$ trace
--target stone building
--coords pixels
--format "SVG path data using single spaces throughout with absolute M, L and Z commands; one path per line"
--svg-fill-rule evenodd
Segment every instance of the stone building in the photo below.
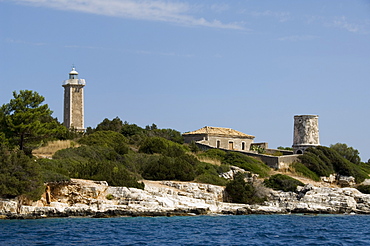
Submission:
M 78 79 L 78 73 L 73 66 L 71 73 L 70 71 L 69 75 L 69 79 L 64 81 L 62 86 L 64 87 L 64 120 L 63 124 L 70 129 L 74 129 L 78 131 L 85 131 L 84 124 L 84 93 L 85 79 Z
M 295 115 L 294 118 L 294 131 L 293 148 L 294 154 L 303 154 L 306 149 L 310 147 L 320 146 L 319 139 L 318 116 L 319 115 Z
M 231 150 L 248 151 L 250 150 L 250 146 L 253 141 L 255 137 L 229 128 L 213 127 L 206 126 L 202 128 L 195 131 L 184 133 L 183 136 L 186 143 L 191 143 L 192 141 L 200 143 L 215 148 L 219 148 Z

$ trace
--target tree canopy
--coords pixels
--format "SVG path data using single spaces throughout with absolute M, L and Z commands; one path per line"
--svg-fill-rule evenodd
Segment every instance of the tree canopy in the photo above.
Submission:
M 361 161 L 361 159 L 359 155 L 360 154 L 358 150 L 348 146 L 344 143 L 337 143 L 329 146 L 333 149 L 335 150 L 343 157 L 351 162 L 355 164 L 359 164 Z
M 39 199 L 44 190 L 43 189 L 43 183 L 39 164 L 29 157 L 25 155 L 23 151 L 19 150 L 8 150 L 7 148 L 0 146 L 0 196 L 11 197 L 19 196 L 20 195 L 24 195 L 30 199 L 35 200 Z
M 13 91 L 13 99 L 11 99 L 9 103 L 2 105 L 0 109 L 0 131 L 4 133 L 6 137 L 12 145 L 19 146 L 19 149 L 27 152 L 25 153 L 30 153 L 40 142 L 54 135 L 61 134 L 61 132 L 66 131 L 66 128 L 61 125 L 56 119 L 52 118 L 52 113 L 47 104 L 42 104 L 44 101 L 44 97 L 35 92 L 28 90 L 22 90 L 18 93 Z

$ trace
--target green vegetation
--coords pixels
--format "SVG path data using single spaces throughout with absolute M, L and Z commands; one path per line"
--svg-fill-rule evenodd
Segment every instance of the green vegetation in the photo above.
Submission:
M 20 150 L 16 150 L 12 151 L 0 146 L 0 196 L 7 197 L 15 197 L 20 195 L 24 195 L 30 199 L 35 200 L 39 199 L 44 190 L 40 169 L 40 167 L 35 160 L 24 154 L 24 152 Z
M 139 151 L 139 152 L 149 154 L 156 154 L 154 153 L 161 154 L 167 156 L 175 157 L 179 156 L 183 156 L 188 149 L 183 145 L 176 143 L 161 137 L 151 137 L 145 139 L 140 146 Z
M 282 150 L 293 151 L 293 148 L 291 147 L 286 147 L 281 146 L 277 147 L 277 149 Z
M 91 146 L 101 146 L 110 147 L 114 149 L 117 153 L 123 155 L 128 153 L 129 151 L 128 141 L 122 134 L 112 131 L 98 131 L 88 135 L 86 135 L 79 140 L 78 143 Z
M 226 186 L 225 192 L 226 191 L 230 198 L 231 202 L 236 203 L 252 204 L 261 203 L 265 201 L 265 197 L 263 197 L 259 196 L 255 187 L 250 183 L 245 182 L 244 178 L 244 174 L 238 173 L 234 178 L 234 180 L 230 181 Z
M 107 194 L 106 197 L 107 200 L 111 200 L 115 198 L 114 197 L 112 194 Z
M 32 149 L 36 148 L 44 141 L 46 141 L 55 137 L 60 137 L 67 134 L 67 129 L 60 124 L 51 116 L 52 112 L 49 108 L 47 104 L 42 104 L 44 101 L 44 97 L 35 92 L 27 90 L 22 90 L 18 93 L 13 91 L 13 99 L 11 99 L 9 103 L 2 105 L 0 109 L 0 132 L 3 133 L 11 147 L 17 146 L 27 154 L 31 155 Z
M 320 181 L 320 177 L 314 172 L 312 171 L 307 167 L 301 163 L 295 162 L 297 163 L 293 163 L 291 166 L 298 175 L 302 175 L 303 176 L 311 179 L 315 181 Z
M 370 185 L 359 185 L 357 188 L 359 191 L 365 194 L 370 194 Z
M 201 157 L 207 157 L 213 159 L 220 160 L 218 161 L 223 161 L 226 155 L 226 152 L 222 150 L 218 149 L 210 149 L 206 151 L 207 152 L 201 153 L 198 155 Z
M 295 179 L 289 176 L 281 174 L 277 174 L 270 177 L 270 178 L 265 180 L 264 183 L 265 186 L 271 188 L 275 190 L 282 190 L 286 192 L 290 191 L 295 192 L 298 185 L 303 186 L 304 186 L 304 184 L 298 180 Z
M 264 154 L 266 153 L 265 149 L 258 145 L 251 145 L 250 148 L 250 150 L 254 151 L 258 151 L 256 152 L 260 154 Z
M 305 153 L 299 157 L 300 161 L 304 165 L 313 172 L 320 176 L 329 176 L 330 174 L 337 173 L 344 176 L 351 176 L 355 177 L 356 182 L 359 183 L 368 178 L 369 168 L 369 164 L 365 163 L 361 163 L 357 164 L 351 162 L 340 154 L 335 149 L 322 146 L 319 146 L 315 148 L 311 148 L 307 149 Z
M 247 171 L 258 174 L 260 178 L 261 177 L 267 177 L 269 174 L 270 168 L 265 164 L 261 161 L 256 159 L 237 152 L 228 152 L 225 156 L 223 160 L 223 164 L 224 163 L 242 168 Z
M 352 147 L 348 147 L 346 144 L 342 143 L 337 143 L 333 145 L 330 145 L 330 148 L 335 150 L 340 155 L 352 163 L 356 164 L 360 164 L 361 160 L 359 154 L 360 154 L 358 150 L 357 150 Z
M 225 178 L 219 177 L 219 174 L 222 173 L 229 171 L 230 169 L 229 165 L 224 164 L 220 166 L 213 165 L 209 163 L 203 162 L 199 162 L 196 167 L 196 175 L 195 181 L 203 183 L 207 183 L 216 185 L 225 186 L 228 182 Z
M 47 104 L 43 104 L 44 98 L 36 92 L 27 91 L 14 92 L 13 97 L 8 104 L 4 104 L 0 109 L 0 196 L 5 197 L 23 196 L 35 200 L 39 198 L 44 189 L 43 182 L 63 182 L 76 178 L 107 181 L 109 185 L 145 188 L 140 179 L 193 181 L 225 186 L 232 202 L 253 203 L 263 202 L 264 198 L 253 185 L 244 181 L 243 175 L 236 175 L 235 180 L 229 181 L 220 177 L 221 173 L 228 172 L 231 166 L 236 166 L 265 178 L 269 176 L 270 168 L 261 161 L 238 152 L 226 152 L 219 149 L 211 149 L 204 152 L 199 150 L 195 143 L 185 144 L 181 133 L 173 129 L 160 129 L 154 124 L 143 127 L 123 121 L 117 117 L 111 120 L 106 118 L 94 128 L 89 127 L 83 136 L 77 132 L 68 130 L 51 116 L 52 112 Z M 292 168 L 298 174 L 318 181 L 320 176 L 327 176 L 333 173 L 355 177 L 357 183 L 367 178 L 370 171 L 370 161 L 364 163 L 360 161 L 358 151 L 344 144 L 334 144 L 331 148 L 321 147 L 308 149 L 300 158 L 300 163 L 293 163 Z M 51 140 L 63 140 L 72 138 L 77 147 L 62 149 L 56 152 L 51 159 L 37 159 L 32 156 L 32 150 L 45 144 Z M 293 191 L 300 182 L 285 175 L 275 175 L 265 180 L 264 184 L 269 187 L 286 191 Z M 255 150 L 264 154 L 264 149 L 255 146 Z M 370 188 L 359 186 L 364 191 Z M 278 147 L 283 151 L 289 148 Z M 274 154 L 281 155 L 281 151 Z
M 241 168 L 247 171 L 258 174 L 261 177 L 267 177 L 269 173 L 270 169 L 268 166 L 261 161 L 256 159 L 237 152 L 226 152 L 222 150 L 218 149 L 211 149 L 201 154 L 198 155 L 201 157 L 206 157 L 221 161 L 223 164 L 236 166 Z

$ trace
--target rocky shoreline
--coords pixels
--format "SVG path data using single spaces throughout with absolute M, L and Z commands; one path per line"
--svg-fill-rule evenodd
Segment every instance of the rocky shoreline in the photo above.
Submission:
M 237 204 L 224 202 L 225 198 L 224 187 L 213 185 L 187 182 L 167 181 L 145 181 L 145 190 L 123 187 L 109 187 L 105 181 L 93 181 L 72 179 L 69 183 L 50 184 L 42 198 L 36 202 L 29 202 L 23 199 L 0 199 L 0 219 L 31 219 L 40 218 L 86 216 L 100 218 L 119 216 L 182 216 L 220 214 L 236 215 L 257 214 L 278 214 L 301 213 L 326 214 L 370 214 L 370 195 L 361 193 L 356 188 L 342 188 L 318 187 L 308 184 L 303 187 L 298 187 L 297 192 L 287 192 L 268 190 L 268 200 L 262 205 Z

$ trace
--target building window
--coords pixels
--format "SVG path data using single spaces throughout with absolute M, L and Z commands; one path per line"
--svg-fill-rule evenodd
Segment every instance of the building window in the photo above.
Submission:
M 217 140 L 216 145 L 217 148 L 220 148 L 220 140 Z
M 241 150 L 245 150 L 245 142 L 242 142 L 241 149 Z

